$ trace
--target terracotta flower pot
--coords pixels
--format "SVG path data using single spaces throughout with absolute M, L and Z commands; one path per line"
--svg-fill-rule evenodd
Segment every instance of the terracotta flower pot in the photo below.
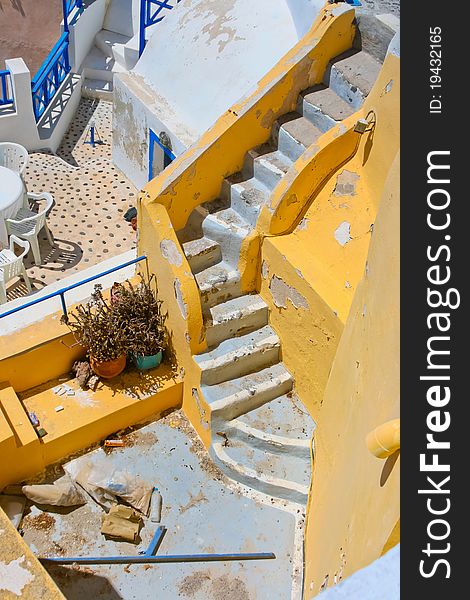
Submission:
M 94 373 L 100 377 L 104 379 L 110 379 L 117 376 L 123 371 L 126 365 L 126 353 L 124 353 L 116 359 L 108 361 L 97 361 L 91 354 L 90 359 L 90 365 Z

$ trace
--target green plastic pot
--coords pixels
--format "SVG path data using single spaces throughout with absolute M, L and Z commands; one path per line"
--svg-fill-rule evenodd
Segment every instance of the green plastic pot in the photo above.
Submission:
M 156 354 L 151 356 L 134 356 L 134 360 L 136 365 L 138 369 L 142 371 L 151 369 L 157 367 L 161 363 L 163 356 L 163 351 L 161 351 Z

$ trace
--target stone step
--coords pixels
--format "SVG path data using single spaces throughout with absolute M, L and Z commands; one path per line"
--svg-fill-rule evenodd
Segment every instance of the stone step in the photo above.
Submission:
M 106 55 L 100 49 L 95 46 L 93 46 L 83 62 L 83 66 L 82 73 L 84 78 L 89 79 L 93 79 L 113 82 L 113 68 L 115 65 L 115 59 Z
M 211 307 L 241 295 L 240 284 L 240 273 L 225 262 L 221 262 L 206 269 L 196 274 L 195 278 L 199 288 L 204 312 L 211 308 Z
M 265 326 L 260 329 L 245 335 L 228 339 L 219 344 L 215 349 L 194 357 L 201 370 L 201 383 L 207 385 L 213 385 L 246 375 L 275 364 L 279 359 L 280 341 L 277 335 L 270 326 Z
M 277 363 L 269 367 L 253 373 L 212 386 L 202 386 L 202 390 L 211 410 L 211 417 L 215 424 L 221 421 L 229 421 L 249 411 L 257 408 L 277 397 L 290 391 L 293 385 L 292 377 L 282 363 Z
M 285 115 L 279 119 L 273 129 L 273 133 L 275 140 L 277 137 L 278 150 L 294 162 L 302 155 L 306 148 L 315 143 L 323 133 L 307 119 L 296 112 L 292 112 Z
M 238 439 L 250 444 L 255 447 L 275 453 L 283 453 L 287 451 L 296 455 L 306 458 L 310 457 L 310 443 L 315 427 L 315 423 L 296 395 L 291 392 L 280 396 L 263 405 L 252 410 L 227 423 L 224 430 L 229 439 Z
M 344 100 L 334 91 L 322 83 L 303 92 L 299 97 L 299 112 L 321 131 L 326 132 L 338 122 L 353 114 L 354 110 L 349 103 Z
M 222 252 L 223 260 L 231 265 L 236 269 L 239 259 L 241 245 L 244 239 L 251 231 L 250 225 L 236 211 L 231 208 L 222 208 L 207 215 L 202 222 L 201 228 L 204 235 L 220 244 Z M 223 205 L 226 201 L 222 198 L 219 202 Z
M 268 323 L 268 306 L 259 295 L 245 295 L 214 306 L 210 310 L 210 315 L 208 323 L 206 323 L 206 337 L 207 343 L 210 348 L 229 338 L 239 335 L 244 334 L 264 326 Z
M 183 244 L 183 250 L 193 273 L 195 274 L 216 264 L 222 260 L 221 249 L 218 243 L 205 237 L 204 237 L 184 243 Z
M 93 79 L 84 79 L 83 81 L 81 93 L 82 96 L 87 98 L 98 99 L 111 102 L 113 101 L 113 82 Z
M 251 149 L 246 153 L 242 170 L 243 179 L 248 179 L 254 176 L 254 163 L 255 159 L 261 156 L 275 151 L 276 147 L 270 139 L 267 143 L 261 145 Z
M 214 440 L 211 449 L 211 455 L 214 461 L 228 477 L 270 496 L 279 498 L 305 505 L 308 499 L 311 471 L 311 465 L 310 460 L 288 454 L 279 455 L 257 449 L 240 441 L 230 442 L 226 446 L 224 441 L 219 442 Z
M 115 32 L 104 29 L 102 29 L 95 35 L 95 45 L 107 56 L 114 59 L 119 64 L 126 69 L 126 63 L 124 55 L 125 50 L 124 49 L 125 45 L 130 41 L 130 37 Z
M 281 152 L 278 150 L 262 155 L 254 159 L 254 177 L 265 185 L 269 190 L 273 190 L 284 176 L 293 164 L 291 160 Z
M 230 187 L 231 208 L 241 216 L 251 227 L 255 227 L 261 209 L 269 200 L 270 192 L 264 184 L 255 178 L 252 178 L 246 181 L 232 182 L 229 177 Z
M 359 109 L 370 92 L 376 80 L 382 65 L 366 52 L 352 50 L 333 59 L 326 71 L 324 81 L 335 93 L 348 103 L 355 111 Z

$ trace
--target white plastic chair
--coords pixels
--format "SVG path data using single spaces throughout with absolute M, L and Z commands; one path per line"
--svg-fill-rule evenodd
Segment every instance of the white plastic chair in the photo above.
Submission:
M 6 285 L 10 280 L 20 276 L 24 279 L 28 292 L 32 292 L 31 284 L 23 263 L 23 259 L 29 251 L 30 245 L 28 241 L 23 241 L 13 235 L 10 238 L 10 242 L 9 249 L 0 250 L 0 304 L 3 304 L 7 302 L 7 292 Z M 20 256 L 16 256 L 14 250 L 14 245 L 15 243 L 24 249 Z
M 29 158 L 27 150 L 21 145 L 11 142 L 0 142 L 0 166 L 3 166 L 17 172 L 22 177 L 28 163 Z
M 53 248 L 54 242 L 51 232 L 47 226 L 46 217 L 53 204 L 53 198 L 51 194 L 47 193 L 36 194 L 28 193 L 27 198 L 35 203 L 40 200 L 45 200 L 45 206 L 38 212 L 32 211 L 30 207 L 24 207 L 19 210 L 13 219 L 6 219 L 5 222 L 8 234 L 16 236 L 29 242 L 32 250 L 35 262 L 38 267 L 41 263 L 41 259 L 38 236 L 43 227 L 45 228 L 47 237 L 50 244 Z

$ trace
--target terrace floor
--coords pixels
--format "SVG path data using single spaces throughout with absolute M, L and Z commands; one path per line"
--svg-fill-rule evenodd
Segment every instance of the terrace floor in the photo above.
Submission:
M 24 262 L 34 290 L 40 290 L 46 285 L 94 265 L 108 258 L 125 252 L 135 247 L 135 233 L 123 217 L 128 208 L 135 205 L 138 191 L 123 174 L 112 164 L 112 103 L 82 98 L 72 123 L 55 155 L 47 152 L 30 152 L 29 163 L 25 173 L 25 181 L 28 192 L 48 192 L 52 194 L 55 203 L 48 217 L 48 224 L 55 241 L 54 247 L 50 248 L 43 229 L 40 235 L 42 266 L 35 267 L 31 251 Z M 25 283 L 21 280 L 8 287 L 8 301 L 28 294 Z M 101 141 L 94 148 L 88 143 L 90 119 L 94 119 L 97 132 Z
M 80 566 L 48 566 L 48 570 L 68 600 L 81 600 L 85 598 L 105 598 L 109 600 L 153 599 L 172 600 L 178 598 L 192 600 L 288 600 L 300 597 L 300 571 L 302 552 L 303 516 L 286 503 L 255 495 L 226 478 L 212 462 L 194 430 L 181 411 L 177 409 L 162 419 L 120 435 L 126 445 L 122 448 L 93 450 L 76 459 L 109 464 L 158 486 L 163 498 L 162 524 L 168 528 L 158 554 L 181 554 L 251 552 L 275 552 L 275 560 L 198 563 Z M 49 508 L 30 504 L 20 526 L 24 532 L 24 540 L 38 556 L 97 556 L 136 555 L 147 547 L 158 525 L 145 518 L 139 544 L 106 540 L 100 532 L 103 510 L 90 498 L 88 504 L 74 509 Z M 45 481 L 50 482 L 63 475 L 62 467 L 50 468 Z

